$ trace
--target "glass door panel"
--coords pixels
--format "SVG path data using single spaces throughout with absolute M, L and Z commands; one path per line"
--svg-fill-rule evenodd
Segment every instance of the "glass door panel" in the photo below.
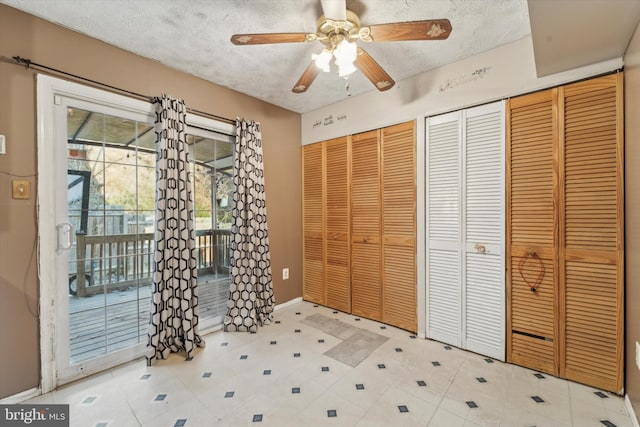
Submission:
M 67 205 L 69 220 L 75 230 L 73 246 L 68 254 L 69 290 L 68 320 L 69 336 L 69 364 L 74 365 L 146 342 L 146 327 L 148 323 L 152 264 L 155 178 L 155 163 L 154 146 L 141 146 L 139 135 L 148 135 L 152 128 L 150 124 L 79 108 L 67 107 Z
M 194 217 L 196 228 L 196 239 L 198 262 L 198 284 L 200 317 L 210 323 L 216 319 L 221 319 L 226 312 L 229 289 L 229 264 L 231 209 L 234 188 L 232 178 L 232 164 L 233 147 L 229 138 L 195 129 L 188 139 L 193 160 L 192 173 L 195 207 Z

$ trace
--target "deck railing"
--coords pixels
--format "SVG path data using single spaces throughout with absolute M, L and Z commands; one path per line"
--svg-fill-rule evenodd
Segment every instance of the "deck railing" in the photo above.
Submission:
M 69 276 L 69 288 L 71 293 L 81 297 L 127 288 L 133 285 L 147 284 L 151 282 L 154 265 L 154 233 L 124 234 L 98 236 L 76 234 L 76 273 Z M 198 230 L 196 234 L 197 265 L 199 274 L 226 274 L 229 270 L 229 248 L 231 236 L 230 230 Z

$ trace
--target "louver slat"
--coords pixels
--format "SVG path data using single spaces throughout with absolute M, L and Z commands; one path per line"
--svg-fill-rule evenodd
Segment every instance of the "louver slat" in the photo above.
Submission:
M 459 252 L 434 249 L 430 249 L 428 253 L 428 279 L 430 283 L 427 299 L 429 305 L 428 328 L 428 337 L 458 346 L 461 345 L 460 328 L 461 330 L 460 277 Z
M 325 234 L 326 244 L 326 305 L 339 310 L 347 312 L 351 311 L 350 261 L 349 240 L 350 216 L 349 206 L 348 149 L 347 138 L 343 137 L 324 142 L 326 153 L 325 175 L 326 189 L 326 230 Z
M 385 245 L 384 252 L 384 284 L 383 288 L 384 308 L 384 322 L 413 332 L 417 332 L 417 312 L 415 266 L 415 249 L 410 246 L 397 246 Z
M 594 249 L 615 251 L 617 242 L 617 226 L 616 215 L 617 209 L 616 182 L 613 178 L 603 182 L 598 180 L 602 175 L 616 177 L 616 119 L 615 110 L 616 88 L 601 89 L 595 94 L 580 94 L 573 96 L 566 96 L 565 103 L 565 212 L 569 219 L 565 225 L 565 242 L 567 249 Z M 582 145 L 580 138 L 591 133 L 591 125 L 597 122 L 601 129 L 600 140 L 596 142 L 602 150 L 579 150 Z M 597 186 L 582 187 L 579 182 L 589 178 L 599 181 Z M 590 211 L 585 215 L 585 210 Z
M 414 121 L 382 129 L 381 149 L 382 159 L 383 243 L 383 321 L 390 324 L 413 332 L 417 331 L 416 261 L 415 244 L 416 223 L 415 128 Z
M 303 296 L 305 300 L 321 304 L 326 304 L 324 280 L 325 282 L 323 235 L 324 214 L 323 209 L 324 202 L 323 179 L 323 144 L 314 144 L 303 147 L 303 248 Z
M 466 124 L 466 238 L 468 242 L 477 242 L 501 244 L 503 235 L 502 206 L 503 189 L 502 164 L 503 155 L 502 148 L 503 142 L 502 123 L 503 111 L 499 111 L 492 113 L 468 118 Z
M 616 265 L 600 265 L 589 263 L 589 267 L 599 273 L 609 272 L 608 277 L 599 277 L 591 275 L 589 271 L 576 272 L 586 264 L 568 261 L 566 265 L 567 276 L 566 283 L 566 361 L 566 378 L 588 383 L 594 386 L 614 391 L 617 380 L 618 369 L 616 336 L 618 327 L 616 317 L 612 315 L 616 310 Z
M 429 129 L 428 154 L 428 202 L 429 210 L 427 214 L 429 241 L 448 241 L 453 242 L 458 241 L 459 237 L 460 208 L 459 204 L 460 190 L 459 165 L 460 161 L 459 144 L 459 125 L 457 120 L 430 125 Z
M 382 289 L 381 248 L 380 179 L 378 130 L 351 136 L 352 164 L 351 181 L 352 271 L 351 291 L 352 303 L 352 313 L 358 315 L 376 320 L 382 320 Z

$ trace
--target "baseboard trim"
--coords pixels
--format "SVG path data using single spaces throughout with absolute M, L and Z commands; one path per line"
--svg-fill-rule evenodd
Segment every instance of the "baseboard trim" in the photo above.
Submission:
M 640 424 L 634 410 L 630 400 L 628 394 L 625 394 L 625 405 L 629 414 L 629 416 L 634 427 L 640 427 Z
M 11 404 L 20 403 L 31 398 L 41 395 L 41 391 L 40 388 L 33 388 L 8 397 L 0 399 L 0 404 Z
M 288 301 L 281 304 L 277 304 L 275 307 L 275 311 L 277 311 L 285 308 L 303 301 L 302 298 L 303 297 L 298 297 Z

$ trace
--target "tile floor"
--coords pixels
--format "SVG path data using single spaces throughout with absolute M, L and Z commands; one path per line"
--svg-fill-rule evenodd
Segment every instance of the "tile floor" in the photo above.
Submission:
M 205 336 L 206 345 L 190 363 L 178 354 L 149 368 L 140 360 L 65 386 L 54 392 L 32 399 L 26 403 L 70 403 L 71 426 L 103 427 L 120 426 L 279 426 L 357 426 L 361 427 L 418 426 L 448 427 L 465 426 L 633 426 L 622 398 L 584 385 L 562 380 L 521 367 L 500 362 L 436 342 L 417 338 L 408 332 L 302 301 L 275 312 L 275 323 L 259 329 L 256 334 L 215 332 Z M 362 360 L 350 359 L 351 366 L 324 354 L 348 339 L 349 331 L 373 338 L 375 344 L 356 342 L 356 350 L 367 353 Z M 338 353 L 345 355 L 343 344 Z

